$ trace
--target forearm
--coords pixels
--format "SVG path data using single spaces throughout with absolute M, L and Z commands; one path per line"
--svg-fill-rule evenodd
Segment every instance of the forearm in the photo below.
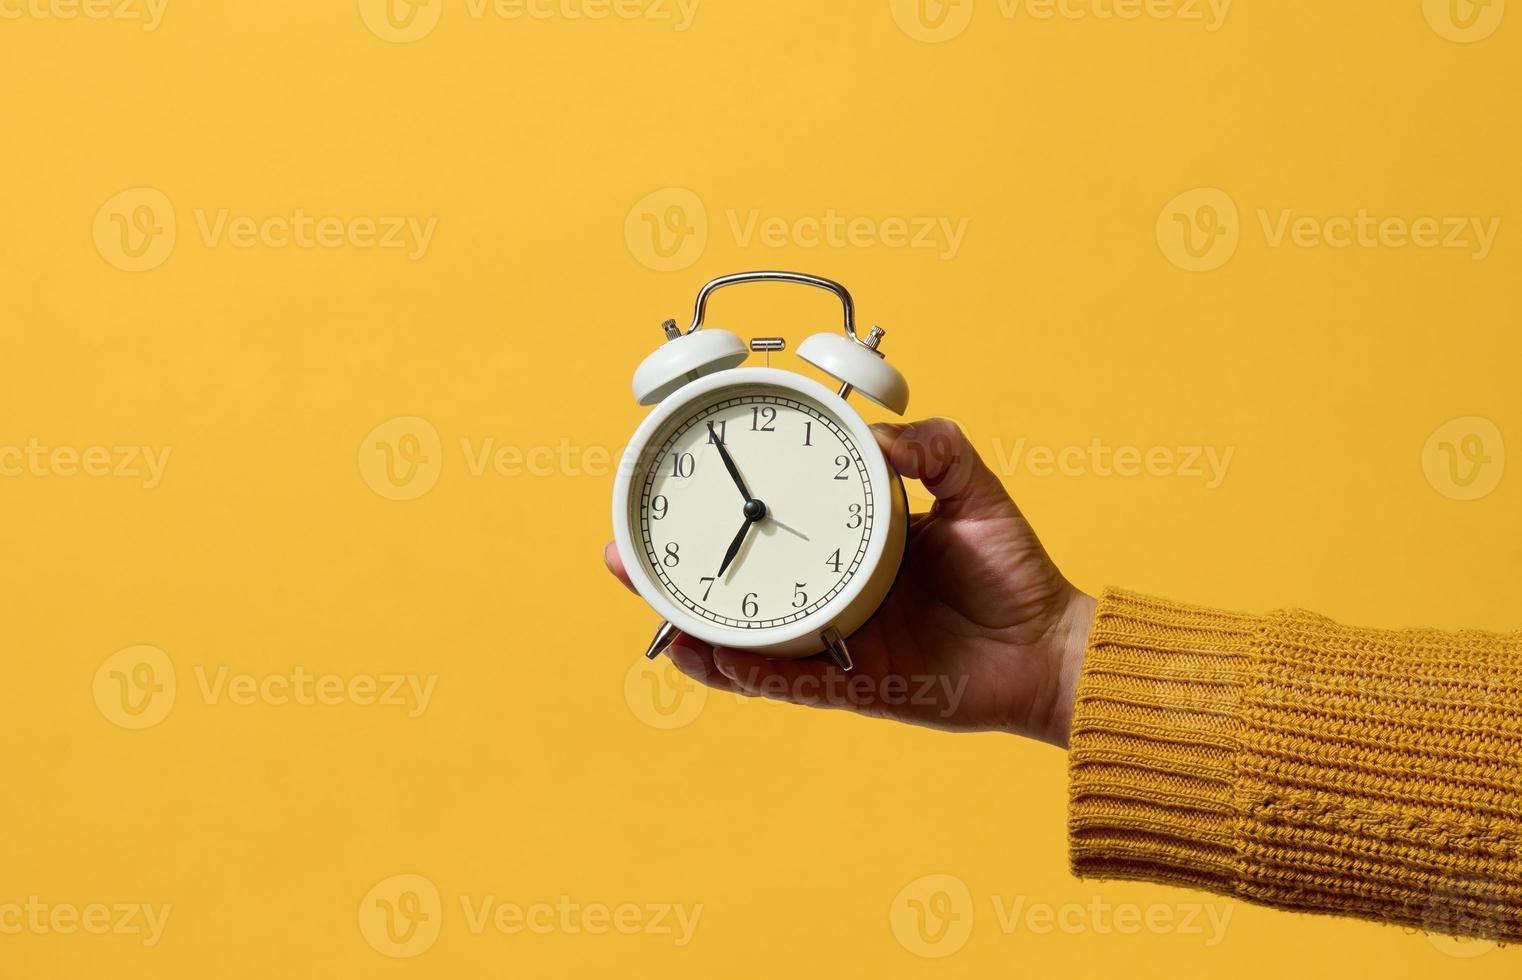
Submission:
M 1456 933 L 1522 940 L 1522 638 L 1486 634 L 1359 630 L 1300 611 L 1247 617 L 1111 591 L 1102 598 L 1094 619 L 1076 697 L 1071 740 L 1071 847 L 1074 872 L 1085 876 L 1158 880 L 1203 888 L 1278 907 L 1350 915 Z

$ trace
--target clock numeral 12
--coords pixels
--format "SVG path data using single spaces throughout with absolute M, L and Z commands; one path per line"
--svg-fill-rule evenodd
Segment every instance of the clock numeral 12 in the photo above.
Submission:
M 774 424 L 777 417 L 777 409 L 767 406 L 752 407 L 752 431 L 775 432 Z

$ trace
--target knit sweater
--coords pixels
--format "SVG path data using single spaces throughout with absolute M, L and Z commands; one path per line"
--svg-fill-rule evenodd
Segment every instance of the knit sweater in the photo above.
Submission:
M 1073 871 L 1080 876 L 1148 880 L 1194 887 L 1284 909 L 1341 914 L 1458 935 L 1514 942 L 1522 938 L 1522 635 L 1348 628 L 1312 613 L 1289 611 L 1256 616 L 1227 613 L 1111 590 L 1099 602 L 1079 686 L 1070 744 L 1070 846 Z

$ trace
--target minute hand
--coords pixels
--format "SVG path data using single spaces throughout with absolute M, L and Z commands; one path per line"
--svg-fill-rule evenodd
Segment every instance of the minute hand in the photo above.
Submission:
M 724 445 L 721 439 L 710 420 L 707 425 L 712 440 L 717 447 L 725 468 L 735 483 L 745 501 L 749 502 L 752 498 L 750 493 L 733 460 Z

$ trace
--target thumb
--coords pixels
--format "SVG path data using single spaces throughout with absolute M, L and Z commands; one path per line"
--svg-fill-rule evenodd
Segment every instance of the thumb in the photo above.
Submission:
M 889 461 L 903 476 L 919 480 L 937 500 L 936 512 L 950 519 L 973 519 L 1019 517 L 1018 510 L 997 476 L 986 464 L 958 425 L 947 419 L 930 419 L 906 425 L 880 424 L 872 426 L 873 432 Z

